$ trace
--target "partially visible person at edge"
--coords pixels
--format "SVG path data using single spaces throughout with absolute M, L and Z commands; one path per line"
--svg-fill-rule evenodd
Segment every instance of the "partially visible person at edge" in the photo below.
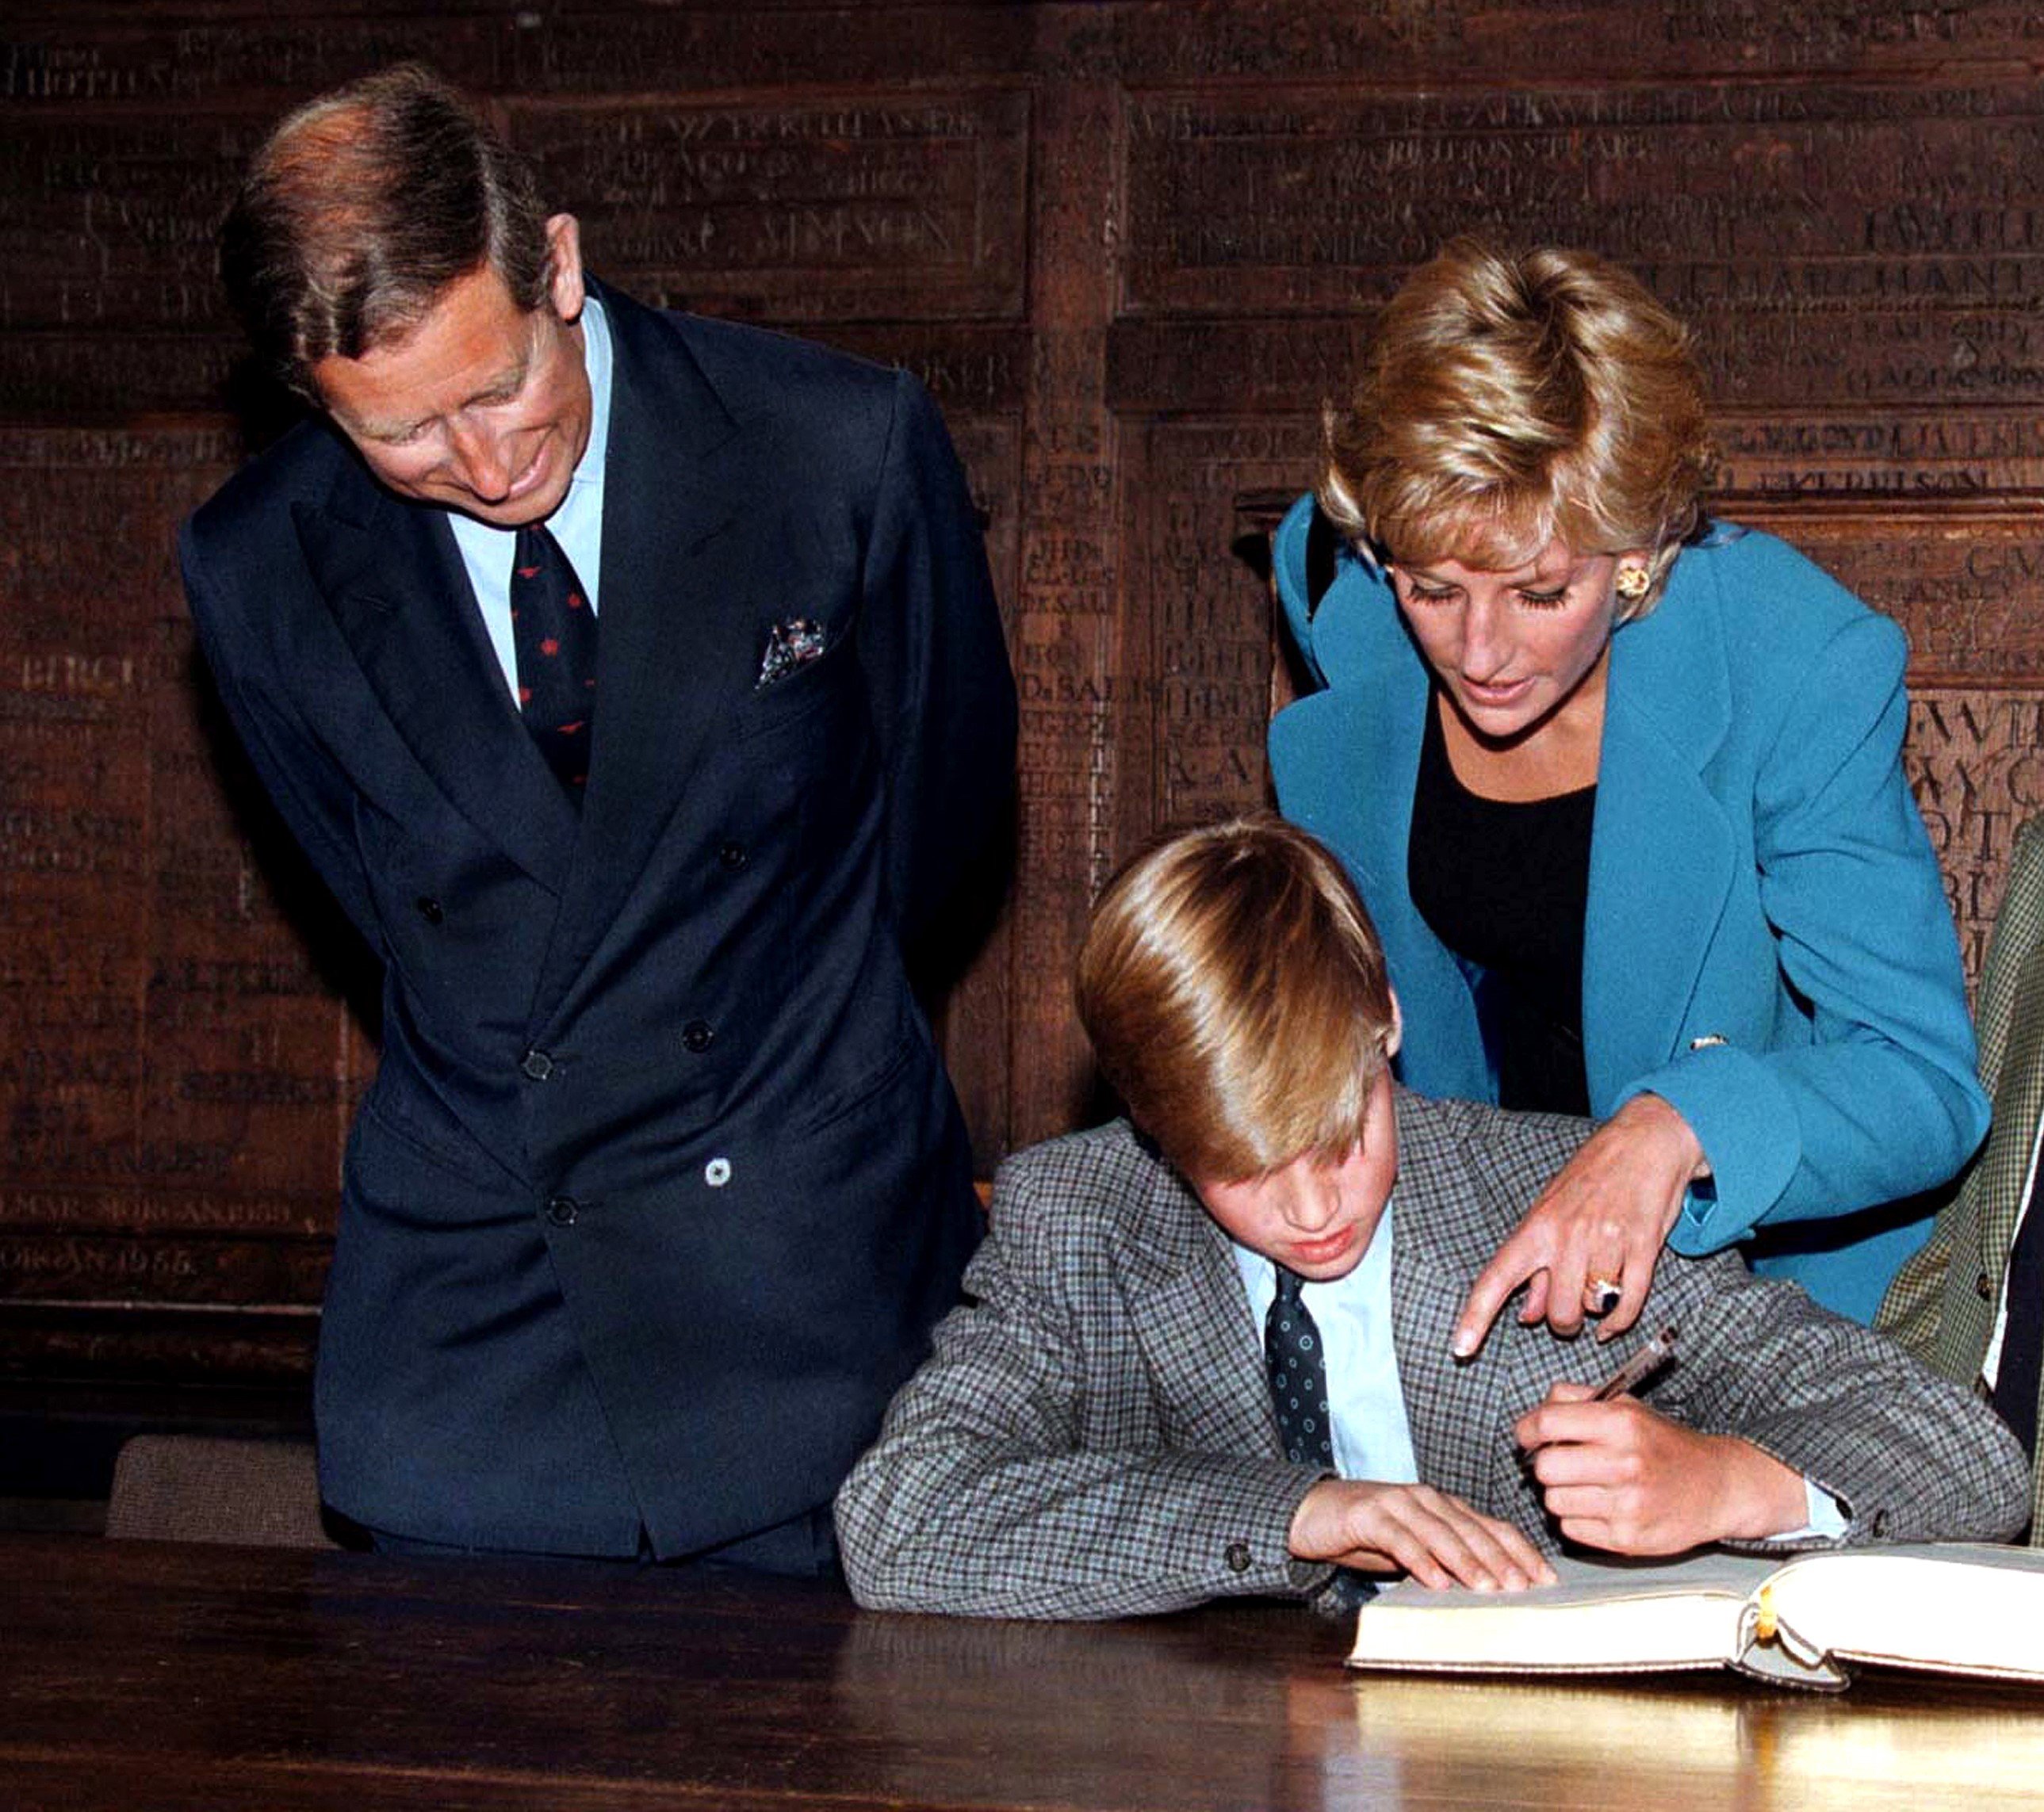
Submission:
M 1570 1332 L 1601 1311 L 1607 1336 L 1635 1322 L 1663 1249 L 1694 1256 L 1737 1244 L 1757 1272 L 1800 1281 L 1821 1304 L 1865 1323 L 1931 1223 L 1911 1197 L 1950 1177 L 1987 1128 L 1955 938 L 1935 861 L 1899 761 L 1906 716 L 1904 635 L 1780 539 L 1705 517 L 1700 502 L 1713 464 L 1700 375 L 1685 330 L 1631 275 L 1589 252 L 1543 248 L 1516 256 L 1464 238 L 1410 276 L 1377 322 L 1351 397 L 1328 411 L 1322 475 L 1278 529 L 1275 565 L 1287 623 L 1317 690 L 1274 719 L 1269 746 L 1281 809 L 1337 850 L 1369 902 L 1405 1008 L 1401 1078 L 1420 1092 L 1596 1116 L 1607 1123 L 1550 1182 L 1471 1288 L 1453 1343 L 1466 1355 L 1522 1285 L 1520 1315 Z
M 828 1576 L 836 1569 L 828 1501 L 949 1305 L 980 1227 L 961 1115 L 909 983 L 906 958 L 943 927 L 1012 790 L 1014 697 L 977 517 L 936 407 L 911 377 L 748 328 L 646 309 L 585 272 L 575 218 L 542 207 L 530 172 L 459 94 L 409 65 L 309 102 L 258 148 L 223 232 L 223 274 L 259 356 L 318 412 L 236 476 L 186 523 L 179 543 L 187 593 L 219 693 L 279 812 L 383 966 L 382 1061 L 350 1138 L 317 1364 L 317 1428 L 323 1493 L 383 1545 L 686 1558 Z

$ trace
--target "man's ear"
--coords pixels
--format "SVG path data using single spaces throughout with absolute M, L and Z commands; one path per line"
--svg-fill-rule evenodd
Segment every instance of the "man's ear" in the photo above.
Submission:
M 1389 991 L 1392 1013 L 1392 1023 L 1385 1040 L 1384 1054 L 1387 1061 L 1397 1054 L 1402 1043 L 1402 1014 L 1395 988 Z
M 579 241 L 578 222 L 572 214 L 563 213 L 549 217 L 545 228 L 549 255 L 548 299 L 554 311 L 563 322 L 573 324 L 582 313 L 586 291 Z

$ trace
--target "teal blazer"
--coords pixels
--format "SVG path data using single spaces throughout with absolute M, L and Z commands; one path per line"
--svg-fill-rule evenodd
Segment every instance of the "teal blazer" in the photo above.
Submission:
M 1658 1093 L 1679 1110 L 1700 1139 L 1713 1175 L 1692 1191 L 1668 1243 L 1692 1256 L 1740 1242 L 1756 1271 L 1794 1278 L 1835 1311 L 1870 1322 L 1890 1277 L 1928 1235 L 1927 1205 L 1905 1200 L 1947 1180 L 1980 1143 L 1988 1123 L 1954 930 L 1938 866 L 1899 761 L 1907 708 L 1903 634 L 1779 539 L 1722 525 L 1679 556 L 1658 608 L 1614 635 L 1592 844 L 1582 984 L 1585 1053 L 1592 1111 L 1604 1117 L 1639 1092 Z M 1331 583 L 1309 596 L 1308 497 L 1280 525 L 1274 553 L 1281 599 L 1308 672 L 1323 685 L 1273 720 L 1269 747 L 1281 810 L 1333 846 L 1357 881 L 1380 931 L 1404 1016 L 1401 1079 L 1424 1094 L 1496 1099 L 1467 973 L 1414 908 L 1407 882 L 1410 819 L 1431 678 L 1382 575 L 1337 540 Z

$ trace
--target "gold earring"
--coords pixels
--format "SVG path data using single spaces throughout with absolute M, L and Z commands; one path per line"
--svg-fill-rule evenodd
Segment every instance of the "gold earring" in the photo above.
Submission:
M 1627 605 L 1637 605 L 1646 597 L 1652 582 L 1649 569 L 1642 564 L 1628 563 L 1618 567 L 1613 582 L 1615 593 Z

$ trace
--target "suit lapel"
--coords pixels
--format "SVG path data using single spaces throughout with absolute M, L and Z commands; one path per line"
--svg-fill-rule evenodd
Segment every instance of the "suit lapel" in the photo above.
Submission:
M 576 818 L 518 718 L 481 624 L 451 532 L 441 512 L 409 504 L 385 492 L 352 461 L 324 508 L 294 505 L 296 530 L 318 589 L 383 708 L 428 774 L 464 816 L 543 885 L 559 890 L 571 862 Z
M 1166 1431 L 1173 1445 L 1197 1451 L 1279 1455 L 1281 1447 L 1263 1370 L 1260 1334 L 1253 1326 L 1228 1242 L 1185 1186 L 1161 1162 L 1155 1169 L 1146 1201 L 1131 1204 L 1122 1285 L 1128 1321 L 1153 1380 L 1188 1381 L 1174 1388 L 1166 1399 L 1174 1425 Z
M 1518 1407 L 1504 1403 L 1512 1343 L 1494 1332 L 1475 1360 L 1459 1364 L 1451 1357 L 1449 1338 L 1475 1266 L 1458 1265 L 1439 1243 L 1444 1222 L 1467 1223 L 1472 1207 L 1429 1174 L 1410 1175 L 1407 1162 L 1393 1200 L 1392 1317 L 1399 1373 L 1419 1480 L 1480 1506 L 1489 1501 L 1501 1445 L 1510 1446 L 1509 1422 Z
M 719 607 L 746 582 L 744 538 L 734 532 L 747 499 L 743 463 L 732 455 L 744 435 L 670 322 L 599 285 L 613 343 L 613 390 L 605 471 L 597 717 L 577 862 L 543 969 L 539 1007 L 558 1000 L 588 959 L 636 885 L 724 712 L 751 687 L 759 651 L 748 646 L 743 612 Z
M 1674 1054 L 1708 945 L 1723 914 L 1736 870 L 1738 851 L 1731 830 L 1701 775 L 1730 727 L 1730 674 L 1713 611 L 1685 608 L 1680 580 L 1695 566 L 1677 563 L 1677 584 L 1654 615 L 1615 633 L 1594 820 L 1585 932 L 1583 1011 L 1586 1065 L 1593 1111 L 1604 1111 L 1624 1084 Z M 1642 974 L 1682 986 L 1640 990 L 1636 978 Z

